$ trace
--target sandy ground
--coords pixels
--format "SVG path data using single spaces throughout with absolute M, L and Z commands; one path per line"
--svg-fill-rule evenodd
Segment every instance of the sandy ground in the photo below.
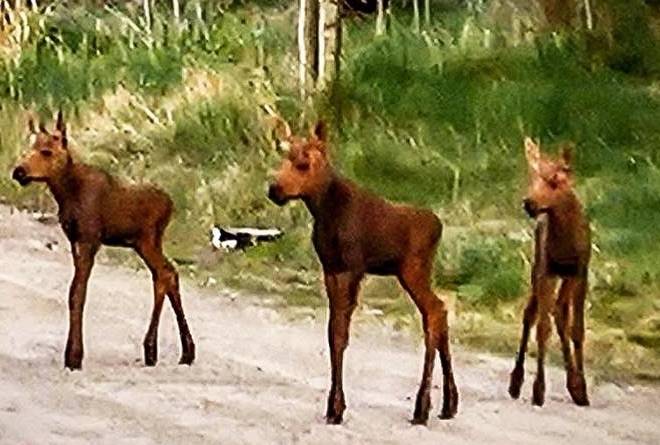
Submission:
M 433 418 L 428 428 L 409 424 L 422 363 L 421 342 L 389 331 L 383 324 L 364 316 L 358 318 L 346 360 L 345 385 L 348 406 L 344 426 L 326 426 L 322 418 L 329 379 L 324 320 L 289 322 L 282 315 L 259 307 L 257 299 L 237 297 L 230 292 L 214 292 L 183 282 L 184 305 L 197 345 L 198 359 L 192 367 L 178 366 L 178 337 L 171 310 L 166 306 L 160 330 L 160 362 L 154 369 L 142 366 L 142 338 L 146 330 L 152 302 L 150 280 L 147 273 L 99 263 L 91 278 L 86 310 L 84 371 L 72 373 L 63 369 L 63 350 L 67 325 L 66 292 L 73 271 L 66 246 L 57 226 L 46 226 L 23 214 L 10 215 L 8 208 L 0 207 L 0 443 L 5 444 L 270 444 L 392 444 L 396 443 L 445 444 L 660 444 L 660 388 L 622 387 L 607 383 L 591 389 L 592 407 L 583 410 L 571 404 L 564 390 L 563 374 L 555 368 L 550 371 L 546 407 L 533 409 L 529 400 L 532 374 L 528 375 L 521 401 L 509 400 L 506 391 L 510 360 L 467 352 L 454 347 L 455 367 L 462 400 L 457 418 L 448 422 Z M 433 395 L 437 415 L 441 392 L 436 386 Z M 441 382 L 440 365 L 436 366 L 435 382 Z M 57 241 L 54 251 L 45 245 Z

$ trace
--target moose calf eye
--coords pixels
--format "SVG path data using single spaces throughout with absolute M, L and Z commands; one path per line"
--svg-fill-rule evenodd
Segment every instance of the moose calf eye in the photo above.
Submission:
M 51 157 L 53 153 L 52 151 L 48 149 L 45 149 L 40 151 L 41 155 L 45 157 Z

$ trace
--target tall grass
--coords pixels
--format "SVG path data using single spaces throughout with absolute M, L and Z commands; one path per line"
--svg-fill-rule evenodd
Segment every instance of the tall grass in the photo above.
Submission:
M 21 36 L 14 44 L 11 55 L 0 60 L 0 97 L 17 101 L 26 106 L 35 105 L 45 111 L 65 103 L 74 104 L 95 99 L 120 85 L 131 90 L 151 94 L 162 94 L 172 87 L 181 84 L 183 68 L 188 65 L 221 67 L 235 65 L 245 60 L 254 60 L 255 47 L 257 40 L 270 51 L 279 37 L 277 27 L 264 35 L 256 34 L 255 23 L 257 19 L 244 11 L 231 14 L 224 12 L 220 5 L 213 2 L 187 2 L 179 21 L 175 22 L 170 12 L 160 13 L 157 8 L 148 27 L 140 11 L 128 4 L 124 10 L 109 5 L 104 8 L 72 8 L 56 3 L 38 12 L 22 11 L 23 21 L 16 20 L 7 32 L 11 34 L 15 31 Z
M 401 26 L 387 39 L 359 45 L 347 62 L 347 79 L 342 88 L 345 111 L 357 125 L 348 124 L 344 151 L 346 167 L 359 179 L 380 189 L 392 198 L 452 208 L 465 201 L 477 212 L 495 207 L 522 217 L 521 212 L 511 212 L 518 204 L 525 178 L 521 141 L 524 135 L 538 136 L 550 151 L 554 144 L 569 140 L 577 144 L 576 166 L 581 194 L 588 198 L 589 211 L 597 228 L 627 227 L 640 238 L 655 237 L 648 228 L 656 223 L 658 158 L 660 124 L 655 117 L 660 111 L 660 103 L 652 87 L 605 68 L 594 70 L 584 64 L 584 49 L 578 39 L 559 44 L 551 38 L 538 37 L 535 45 L 482 52 L 467 53 L 458 45 L 440 51 L 428 40 L 417 39 Z M 634 255 L 652 251 L 652 244 L 640 242 L 634 246 Z M 457 187 L 453 180 L 456 168 L 461 172 Z M 614 253 L 623 256 L 632 253 L 621 250 Z

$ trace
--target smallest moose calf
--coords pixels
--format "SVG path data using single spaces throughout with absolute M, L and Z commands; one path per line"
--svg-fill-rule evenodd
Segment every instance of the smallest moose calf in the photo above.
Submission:
M 102 244 L 133 248 L 152 272 L 155 298 L 151 321 L 144 342 L 144 353 L 146 366 L 154 366 L 157 360 L 157 332 L 164 299 L 167 294 L 176 315 L 182 346 L 181 364 L 191 364 L 195 357 L 195 346 L 184 315 L 179 289 L 179 278 L 175 269 L 162 253 L 162 239 L 173 209 L 172 201 L 166 193 L 152 186 L 124 184 L 101 170 L 74 160 L 69 150 L 65 123 L 61 111 L 57 115 L 56 129 L 50 134 L 42 124 L 36 129 L 33 120 L 29 121 L 31 148 L 23 157 L 13 171 L 13 179 L 25 186 L 32 182 L 43 182 L 48 186 L 58 205 L 60 224 L 71 244 L 75 272 L 69 294 L 69 331 L 65 354 L 65 367 L 72 369 L 81 369 L 83 353 L 82 324 L 87 285 L 96 254 Z
M 583 351 L 585 329 L 584 320 L 584 309 L 587 286 L 588 267 L 591 249 L 589 223 L 573 188 L 572 156 L 570 147 L 565 147 L 557 159 L 542 155 L 539 148 L 530 138 L 525 138 L 525 148 L 529 171 L 529 188 L 527 197 L 523 201 L 526 212 L 537 221 L 535 236 L 535 256 L 532 274 L 532 293 L 524 311 L 522 337 L 514 369 L 511 374 L 509 392 L 514 399 L 519 397 L 524 375 L 524 360 L 530 329 L 537 322 L 538 369 L 533 388 L 532 403 L 541 407 L 544 402 L 545 385 L 544 362 L 546 351 L 546 343 L 551 333 L 551 314 L 553 314 L 561 345 L 567 378 L 567 389 L 576 405 L 589 406 L 584 374 Z M 560 279 L 561 283 L 557 297 L 555 296 L 557 284 Z

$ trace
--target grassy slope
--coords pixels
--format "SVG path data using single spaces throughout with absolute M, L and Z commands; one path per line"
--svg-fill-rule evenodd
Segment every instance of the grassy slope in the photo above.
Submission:
M 395 19 L 389 36 L 374 40 L 370 24 L 349 27 L 344 79 L 339 94 L 345 118 L 342 133 L 333 135 L 336 160 L 343 172 L 391 199 L 426 205 L 437 211 L 448 225 L 437 265 L 436 281 L 456 310 L 454 329 L 460 342 L 512 355 L 529 274 L 530 224 L 518 208 L 526 179 L 520 139 L 525 133 L 539 137 L 547 148 L 567 139 L 576 142 L 579 192 L 586 202 L 595 233 L 589 314 L 590 361 L 611 375 L 656 375 L 660 360 L 659 273 L 656 267 L 660 197 L 658 100 L 654 81 L 610 67 L 579 37 L 536 38 L 512 47 L 509 35 L 481 18 L 449 13 L 421 38 Z M 121 176 L 161 183 L 174 197 L 179 212 L 170 232 L 168 251 L 201 283 L 210 275 L 223 284 L 283 295 L 282 303 L 304 307 L 324 306 L 316 261 L 308 240 L 309 218 L 300 204 L 278 210 L 263 198 L 268 170 L 278 162 L 258 103 L 274 103 L 293 120 L 300 111 L 290 68 L 293 55 L 281 49 L 293 47 L 292 13 L 260 14 L 240 8 L 224 15 L 208 10 L 202 23 L 189 10 L 181 29 L 174 28 L 167 15 L 157 15 L 153 33 L 147 40 L 137 16 L 101 13 L 99 22 L 88 10 L 77 9 L 70 18 L 55 14 L 41 28 L 37 23 L 16 62 L 0 75 L 1 112 L 0 168 L 7 170 L 22 147 L 24 108 L 36 108 L 46 114 L 62 102 L 73 117 L 72 131 L 80 156 Z M 206 231 L 212 223 L 282 226 L 288 233 L 280 242 L 237 254 L 213 255 L 206 250 Z M 366 283 L 363 303 L 388 314 L 398 327 L 417 326 L 416 312 L 391 280 L 371 279 Z M 45 205 L 38 188 L 19 190 L 4 176 L 0 178 L 0 193 L 12 203 Z M 262 46 L 266 71 L 255 68 L 256 46 Z M 330 116 L 329 106 L 321 100 L 316 109 Z M 647 67 L 654 54 L 641 53 Z M 484 29 L 492 29 L 488 45 Z

